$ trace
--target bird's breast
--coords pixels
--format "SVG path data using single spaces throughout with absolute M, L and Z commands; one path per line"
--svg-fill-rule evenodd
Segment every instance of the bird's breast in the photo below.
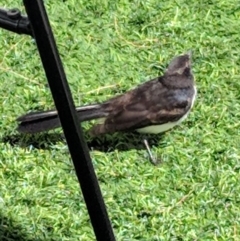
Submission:
M 186 119 L 192 108 L 195 101 L 196 96 L 197 92 L 197 90 L 195 86 L 194 87 L 194 92 L 192 97 L 191 106 L 189 110 L 178 120 L 174 122 L 169 122 L 162 124 L 156 125 L 152 125 L 137 129 L 136 131 L 140 133 L 153 134 L 157 134 L 168 131 L 169 130 L 175 126 L 179 124 L 184 120 Z

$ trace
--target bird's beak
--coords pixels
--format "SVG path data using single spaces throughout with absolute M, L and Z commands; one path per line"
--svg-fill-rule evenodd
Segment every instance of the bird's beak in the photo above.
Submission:
M 185 54 L 188 55 L 189 58 L 186 62 L 185 68 L 191 67 L 191 62 L 192 54 L 192 50 L 190 50 Z
M 193 51 L 192 50 L 188 50 L 188 52 L 186 52 L 186 55 L 190 56 L 189 57 L 190 60 L 192 57 Z

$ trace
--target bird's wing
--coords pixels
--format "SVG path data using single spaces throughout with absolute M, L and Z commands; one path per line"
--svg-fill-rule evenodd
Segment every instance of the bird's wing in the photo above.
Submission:
M 113 131 L 131 130 L 145 127 L 151 125 L 162 124 L 170 122 L 174 122 L 178 120 L 187 112 L 190 107 L 190 100 L 183 99 L 171 104 L 170 102 L 168 106 L 164 106 L 161 104 L 156 104 L 152 106 L 149 106 L 145 103 L 137 103 L 126 106 L 122 112 L 115 116 L 107 118 L 105 124 L 107 128 L 113 128 Z
M 154 90 L 150 92 L 141 92 L 142 95 L 140 99 L 135 96 L 130 101 L 126 102 L 120 106 L 116 106 L 115 110 L 108 116 L 103 124 L 99 124 L 94 126 L 91 131 L 93 135 L 116 132 L 117 131 L 133 130 L 145 127 L 150 125 L 154 125 L 177 121 L 190 109 L 191 105 L 191 98 L 187 97 L 186 93 L 182 92 L 182 90 L 167 90 L 163 88 L 158 91 Z

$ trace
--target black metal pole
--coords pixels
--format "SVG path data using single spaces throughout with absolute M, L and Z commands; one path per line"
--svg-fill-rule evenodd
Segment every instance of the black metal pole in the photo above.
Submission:
M 7 10 L 3 9 L 0 8 L 0 27 L 19 34 L 25 34 L 32 35 L 32 32 L 30 27 L 30 23 L 27 17 L 26 16 L 22 16 L 19 10 L 15 8 Z
M 73 101 L 56 45 L 46 12 L 42 0 L 23 0 L 31 25 L 34 36 L 46 74 L 52 94 L 68 145 L 69 149 L 76 171 L 76 172 L 88 210 L 95 234 L 98 241 L 115 241 L 115 239 L 102 196 L 95 172 L 92 164 L 87 146 L 83 137 L 83 133 L 77 118 Z

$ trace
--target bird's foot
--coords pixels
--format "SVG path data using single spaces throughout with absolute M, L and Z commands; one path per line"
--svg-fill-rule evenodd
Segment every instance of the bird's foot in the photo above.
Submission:
M 153 165 L 157 165 L 161 163 L 161 159 L 157 158 L 154 157 L 152 153 L 148 142 L 146 138 L 144 138 L 143 141 L 144 144 L 148 153 L 150 161 Z

